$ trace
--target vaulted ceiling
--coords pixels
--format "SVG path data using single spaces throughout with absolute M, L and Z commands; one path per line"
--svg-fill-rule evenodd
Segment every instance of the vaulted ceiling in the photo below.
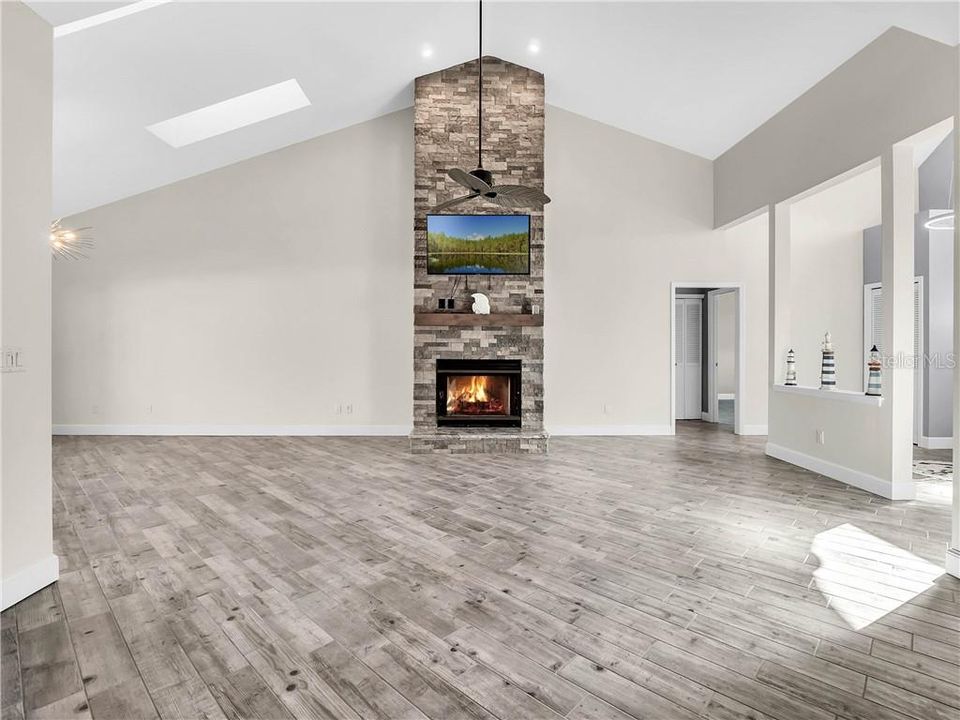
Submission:
M 476 57 L 477 16 L 474 2 L 181 2 L 175 0 L 55 39 L 54 212 L 69 215 L 412 105 L 412 78 Z M 952 2 L 763 3 L 503 2 L 485 3 L 484 52 L 545 72 L 548 103 L 708 158 L 716 157 L 894 24 L 952 46 L 958 42 L 958 6 Z M 171 148 L 145 129 L 148 125 L 292 78 L 300 82 L 311 106 L 181 148 Z M 129 3 L 73 3 L 33 1 L 29 5 L 56 27 Z

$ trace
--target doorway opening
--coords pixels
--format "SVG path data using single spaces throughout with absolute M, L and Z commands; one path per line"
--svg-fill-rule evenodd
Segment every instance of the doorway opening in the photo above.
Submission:
M 740 283 L 676 283 L 671 284 L 671 422 L 676 432 L 676 421 L 689 421 L 714 424 L 718 429 L 742 435 L 741 410 L 744 400 L 743 354 L 744 350 L 744 306 L 742 301 L 743 289 Z

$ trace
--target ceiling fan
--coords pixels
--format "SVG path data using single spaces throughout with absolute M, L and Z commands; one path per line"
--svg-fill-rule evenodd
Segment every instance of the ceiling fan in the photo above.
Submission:
M 523 185 L 495 185 L 492 172 L 483 168 L 482 162 L 483 146 L 483 64 L 482 41 L 482 0 L 479 0 L 479 79 L 478 90 L 479 94 L 478 117 L 478 166 L 469 172 L 455 167 L 448 171 L 448 176 L 460 185 L 468 189 L 470 193 L 438 204 L 432 208 L 430 212 L 436 212 L 479 197 L 489 202 L 508 208 L 519 208 L 542 209 L 543 205 L 550 202 L 550 198 L 540 189 Z

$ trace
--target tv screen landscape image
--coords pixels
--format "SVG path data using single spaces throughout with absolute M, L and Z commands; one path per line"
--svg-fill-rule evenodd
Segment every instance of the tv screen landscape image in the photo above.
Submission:
M 427 274 L 530 274 L 530 215 L 428 215 L 427 220 Z

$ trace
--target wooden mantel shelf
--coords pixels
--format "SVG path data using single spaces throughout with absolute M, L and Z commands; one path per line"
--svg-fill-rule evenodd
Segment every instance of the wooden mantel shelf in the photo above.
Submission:
M 438 313 L 416 312 L 414 316 L 414 326 L 447 326 L 454 327 L 477 326 L 498 326 L 507 327 L 526 326 L 543 326 L 543 314 L 510 313 L 488 314 L 484 315 L 471 313 L 457 312 L 442 312 Z

